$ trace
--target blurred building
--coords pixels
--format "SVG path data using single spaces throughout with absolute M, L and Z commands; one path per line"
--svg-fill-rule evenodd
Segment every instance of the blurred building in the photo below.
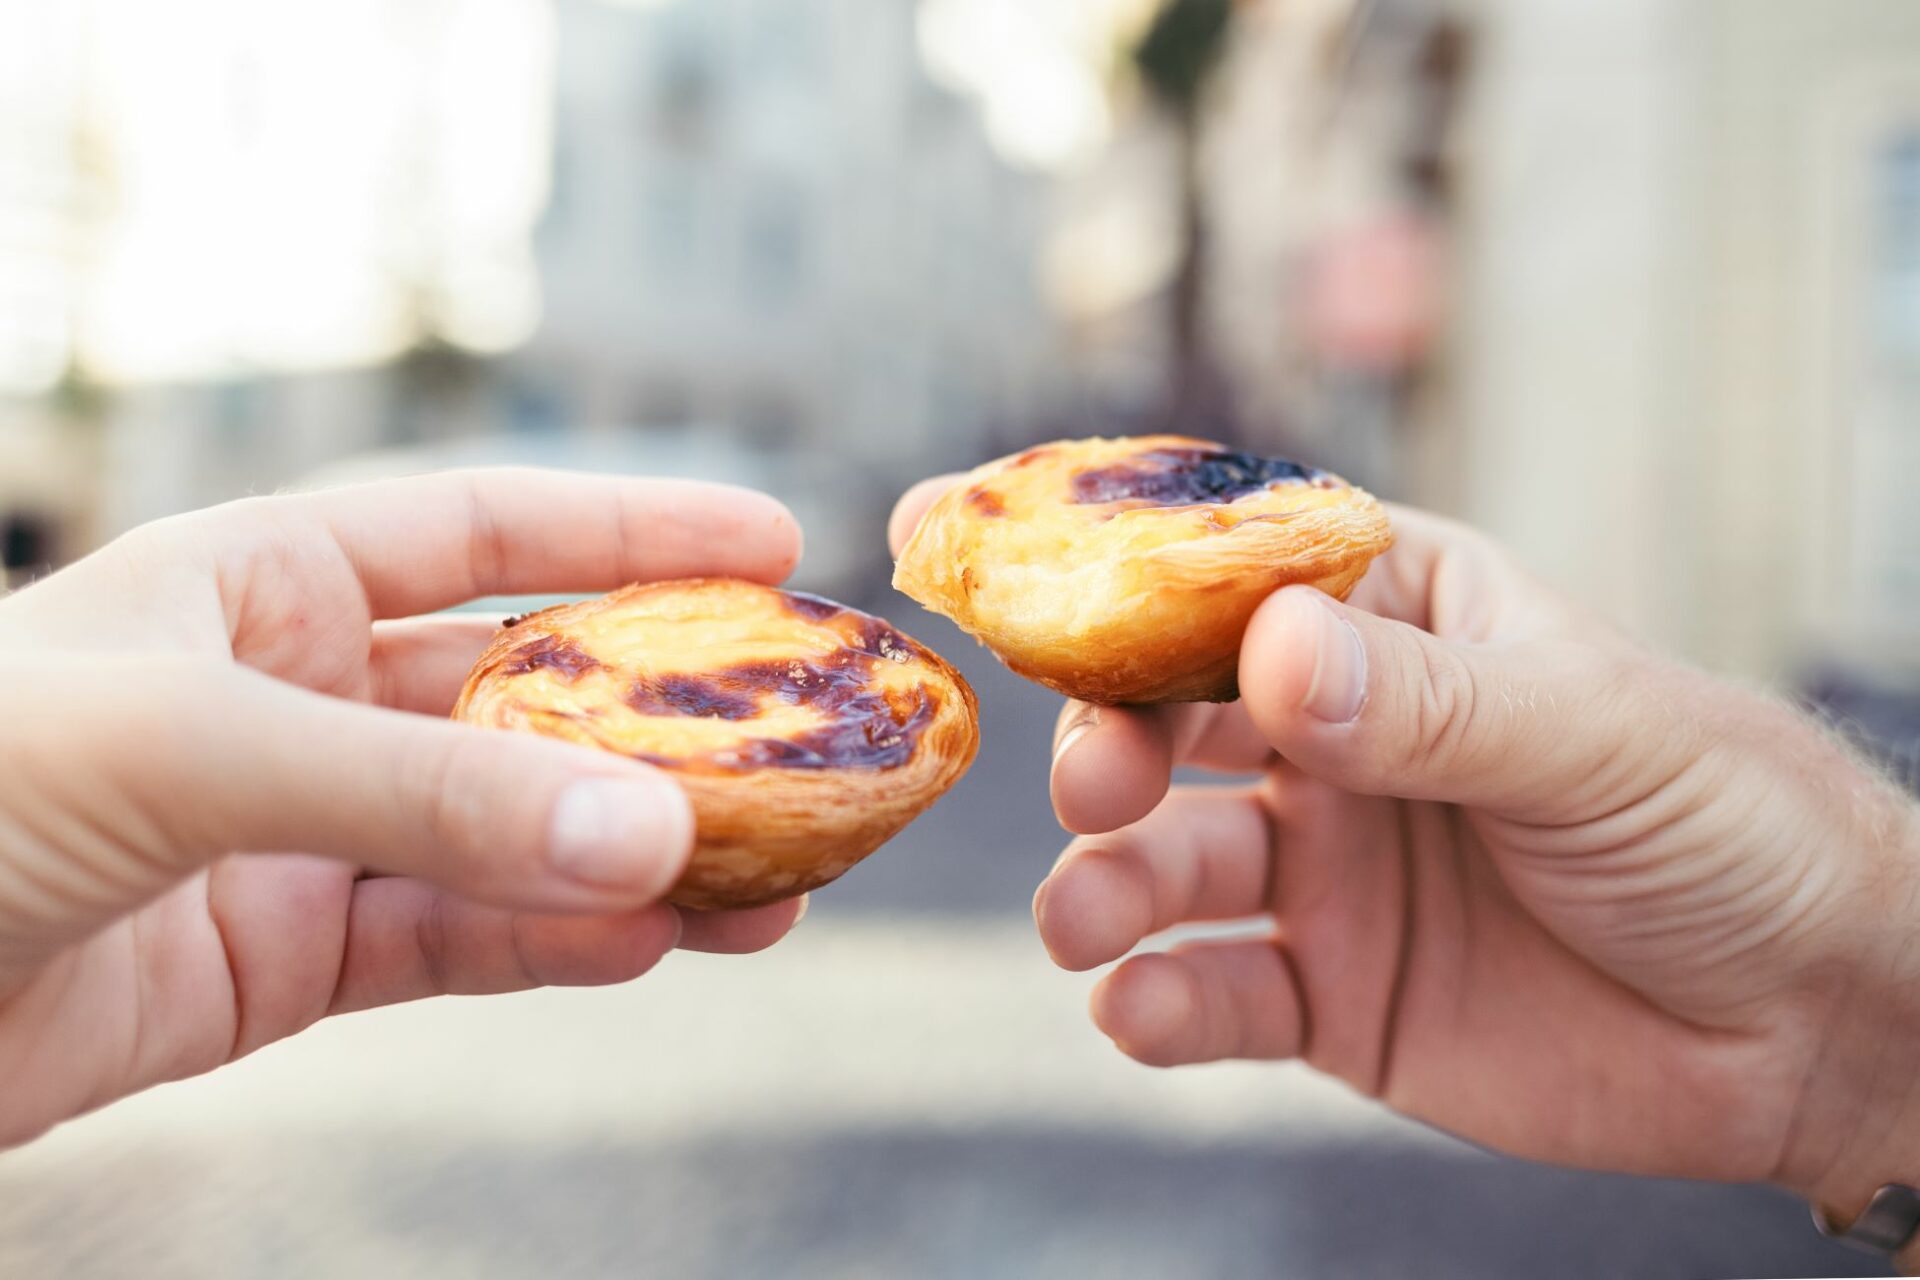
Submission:
M 1467 129 L 1471 168 L 1453 336 L 1460 396 L 1443 429 L 1446 503 L 1511 542 L 1528 560 L 1640 632 L 1718 667 L 1764 678 L 1833 661 L 1886 681 L 1920 679 L 1920 205 L 1920 7 L 1905 0 L 1694 0 L 1690 3 L 1492 0 L 1482 7 L 1488 50 Z
M 1920 7 L 1903 0 L 1628 0 L 1253 0 L 1234 6 L 1231 44 L 1211 75 L 1201 172 L 1208 218 L 1209 339 L 1232 394 L 1230 425 L 1257 443 L 1298 449 L 1394 496 L 1456 513 L 1507 541 L 1541 572 L 1641 635 L 1715 667 L 1768 680 L 1836 669 L 1895 685 L 1920 678 L 1920 223 Z M 1169 130 L 1147 110 L 1134 110 L 1106 156 L 1069 184 L 1052 257 L 1077 342 L 1121 379 L 1160 359 L 1161 306 L 1176 254 Z
M 409 429 L 422 367 L 443 346 L 495 352 L 522 340 L 536 313 L 530 234 L 546 191 L 550 42 L 546 9 L 536 0 L 250 4 L 249 0 L 103 0 L 56 6 L 0 0 L 0 93 L 9 123 L 0 144 L 0 430 L 21 438 L 63 420 L 90 484 L 61 491 L 58 503 L 92 513 L 95 535 L 167 512 L 285 483 L 315 463 Z M 59 387 L 85 389 L 83 409 Z M 0 448 L 0 473 L 13 464 L 14 450 Z
M 1202 67 L 1193 158 L 1176 117 L 1130 76 L 1119 78 L 1120 123 L 1113 145 L 1065 184 L 1049 254 L 1050 284 L 1069 323 L 1087 384 L 1106 401 L 1134 405 L 1148 421 L 1173 420 L 1261 447 L 1303 453 L 1386 492 L 1399 491 L 1418 460 L 1419 424 L 1433 412 L 1426 386 L 1440 370 L 1435 348 L 1442 325 L 1442 248 L 1451 234 L 1450 155 L 1468 63 L 1469 29 L 1445 0 L 1242 0 L 1232 5 L 1221 50 Z M 1157 381 L 1171 361 L 1166 332 L 1183 268 L 1198 274 L 1202 357 L 1218 384 L 1199 406 L 1156 403 Z M 1193 216 L 1180 210 L 1182 184 L 1192 184 Z
M 0 0 L 0 264 L 1 488 L 15 495 L 17 557 L 70 554 L 102 530 L 303 476 L 348 454 L 489 438 L 625 442 L 604 454 L 667 466 L 693 434 L 794 484 L 828 483 L 782 459 L 832 458 L 849 513 L 866 522 L 900 481 L 1047 432 L 1149 427 L 1166 366 L 1167 292 L 1179 265 L 1179 173 L 1168 125 L 1101 40 L 1127 45 L 1151 6 L 1107 0 L 1044 9 L 980 0 L 424 0 L 414 5 L 108 0 L 73 7 Z M 1199 177 L 1208 213 L 1207 330 L 1227 395 L 1220 429 L 1336 466 L 1389 494 L 1460 514 L 1513 544 L 1539 570 L 1634 630 L 1708 664 L 1759 677 L 1827 667 L 1908 683 L 1920 648 L 1920 390 L 1920 10 L 1908 0 L 1243 0 L 1211 80 Z M 1029 67 L 1051 22 L 1086 64 L 1113 62 L 1111 102 L 1090 106 L 1106 67 L 1063 89 Z M 1009 163 L 1007 139 L 1055 110 L 1058 170 L 1044 177 Z M 77 372 L 109 379 L 79 417 L 45 393 Z
M 982 432 L 1031 417 L 1050 393 L 1052 330 L 1036 285 L 1035 244 L 1046 213 L 1046 188 L 993 150 L 974 105 L 929 80 L 916 47 L 914 6 L 891 0 L 680 0 L 633 10 L 586 0 L 561 0 L 555 190 L 538 238 L 548 319 L 516 368 L 540 387 L 554 416 L 584 423 L 715 424 L 768 447 L 830 451 L 893 480 L 926 467 L 973 461 Z
M 172 511 L 289 483 L 358 454 L 406 445 L 420 458 L 480 437 L 645 437 L 647 448 L 587 451 L 661 466 L 736 449 L 841 459 L 840 504 L 872 515 L 909 476 L 978 457 L 984 433 L 1037 412 L 1056 369 L 1034 263 L 1046 187 L 989 145 L 976 103 L 933 83 L 922 66 L 913 7 L 886 0 L 510 0 L 249 8 L 229 0 L 184 0 L 208 22 L 193 40 L 121 0 L 96 24 L 0 8 L 11 29 L 65 54 L 39 82 L 36 150 L 0 147 L 0 179 L 37 162 L 24 209 L 55 230 L 0 261 L 0 283 L 46 296 L 12 308 L 40 325 L 0 336 L 25 388 L 70 368 L 107 379 L 91 492 L 63 494 L 107 532 Z M 25 396 L 0 416 L 23 425 L 49 417 L 44 401 Z

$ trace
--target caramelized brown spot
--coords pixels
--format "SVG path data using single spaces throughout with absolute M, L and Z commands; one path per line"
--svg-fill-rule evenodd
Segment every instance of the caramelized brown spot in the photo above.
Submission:
M 913 644 L 885 622 L 870 615 L 856 614 L 858 621 L 851 639 L 853 648 L 868 654 L 904 664 L 913 657 Z
M 801 592 L 786 591 L 781 593 L 788 608 L 795 614 L 816 622 L 825 622 L 846 611 L 844 606 L 821 597 Z
M 636 682 L 627 697 L 628 705 L 642 714 L 659 716 L 677 715 L 728 720 L 750 719 L 760 714 L 759 701 L 747 690 L 732 688 L 724 673 L 708 674 L 674 673 L 666 675 L 647 676 Z
M 1004 516 L 1006 512 L 1005 504 L 999 495 L 984 487 L 975 487 L 968 493 L 966 501 L 979 515 L 990 518 Z
M 500 668 L 501 675 L 522 675 L 542 668 L 557 670 L 570 679 L 577 679 L 584 673 L 601 668 L 603 664 L 580 649 L 573 641 L 559 635 L 544 635 L 514 650 Z
M 744 743 L 734 754 L 740 767 L 835 768 L 859 767 L 886 771 L 910 762 L 917 741 L 933 718 L 939 704 L 938 697 L 922 685 L 904 713 L 893 709 L 884 697 L 878 699 L 886 707 L 882 714 L 844 715 L 817 728 L 787 739 L 757 739 Z
M 906 663 L 914 656 L 914 644 L 882 620 L 833 604 L 832 612 L 853 622 L 852 628 L 840 628 L 847 645 L 825 656 L 748 662 L 709 672 L 645 676 L 635 682 L 627 697 L 628 706 L 645 715 L 698 717 L 742 721 L 758 718 L 772 705 L 805 706 L 820 714 L 823 724 L 789 738 L 754 738 L 698 758 L 672 759 L 643 754 L 638 758 L 667 767 L 737 771 L 762 767 L 891 769 L 909 762 L 919 738 L 941 704 L 937 692 L 923 685 L 908 694 L 890 694 L 876 682 L 879 661 Z M 828 604 L 811 597 L 796 597 L 815 604 Z

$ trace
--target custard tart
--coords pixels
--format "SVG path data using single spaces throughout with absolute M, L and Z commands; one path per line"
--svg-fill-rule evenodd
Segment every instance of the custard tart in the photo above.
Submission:
M 742 908 L 788 898 L 829 883 L 897 833 L 949 789 L 971 765 L 978 744 L 977 699 L 965 680 L 941 658 L 874 616 L 813 596 L 725 578 L 638 584 L 591 601 L 554 607 L 509 622 L 471 672 L 452 715 L 465 723 L 536 733 L 621 754 L 668 770 L 690 797 L 697 824 L 696 852 L 668 900 L 698 909 Z
M 1262 600 L 1282 586 L 1305 583 L 1343 600 L 1392 539 L 1386 512 L 1373 496 L 1324 471 L 1179 435 L 1055 442 L 986 464 L 970 473 L 932 505 L 902 549 L 894 573 L 895 587 L 978 638 L 1015 672 L 1072 697 L 1101 704 L 1231 700 L 1237 696 L 1237 654 L 1247 623 Z

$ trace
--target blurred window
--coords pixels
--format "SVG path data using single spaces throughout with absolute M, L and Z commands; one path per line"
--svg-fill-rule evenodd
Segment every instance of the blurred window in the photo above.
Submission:
M 691 425 L 694 418 L 693 397 L 689 388 L 677 379 L 662 377 L 642 383 L 632 398 L 631 420 L 635 426 L 677 428 Z
M 1911 500 L 1915 476 L 1920 476 L 1920 121 L 1910 118 L 1890 126 L 1874 155 L 1871 187 L 1869 321 L 1873 330 L 1863 353 L 1866 364 L 1853 444 L 1856 491 L 1852 502 L 1866 609 L 1891 629 L 1909 636 L 1920 634 L 1920 512 Z
M 640 81 L 649 88 L 650 125 L 657 138 L 666 145 L 690 152 L 707 150 L 712 144 L 716 110 L 721 89 L 721 64 L 711 17 L 705 4 L 679 0 L 657 16 L 649 63 Z
M 213 390 L 212 425 L 217 433 L 219 446 L 224 450 L 243 448 L 251 441 L 259 424 L 267 418 L 267 391 L 258 381 L 244 380 L 219 383 Z
M 1907 363 L 1912 371 L 1920 374 L 1920 127 L 1899 134 L 1884 144 L 1879 175 L 1877 243 L 1877 331 L 1885 356 Z
M 791 302 L 800 292 L 808 272 L 809 214 L 804 198 L 804 188 L 788 179 L 764 178 L 755 183 L 744 213 L 743 273 L 749 303 L 762 306 L 777 306 Z
M 548 199 L 538 226 L 538 234 L 544 245 L 552 245 L 564 242 L 572 229 L 569 224 L 576 215 L 579 158 L 579 126 L 571 124 L 562 108 L 552 136 Z
M 745 394 L 736 411 L 736 418 L 744 438 L 753 444 L 764 448 L 777 449 L 797 443 L 802 435 L 801 412 L 791 396 L 778 389 L 762 388 Z
M 0 569 L 10 573 L 50 568 L 54 557 L 54 535 L 52 522 L 44 516 L 29 512 L 0 513 Z
M 506 417 L 509 430 L 519 434 L 545 434 L 564 430 L 570 419 L 567 393 L 561 388 L 549 383 L 520 378 L 510 383 L 506 391 Z
M 678 291 L 698 281 L 702 226 L 705 214 L 704 175 L 697 167 L 657 156 L 648 160 L 644 174 L 640 231 L 643 238 L 643 278 L 637 285 L 644 292 L 664 289 Z
M 746 59 L 751 79 L 810 82 L 822 79 L 830 19 L 813 0 L 779 0 L 753 8 L 746 16 Z

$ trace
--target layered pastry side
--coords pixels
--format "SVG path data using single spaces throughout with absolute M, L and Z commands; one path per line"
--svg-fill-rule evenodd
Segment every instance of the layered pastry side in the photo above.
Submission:
M 1261 601 L 1280 587 L 1305 583 L 1343 600 L 1392 538 L 1386 513 L 1377 499 L 1333 475 L 1297 463 L 1238 452 L 1180 435 L 1053 442 L 986 464 L 971 473 L 932 506 L 908 541 L 896 564 L 894 586 L 977 637 L 1016 672 L 1074 698 L 1105 704 L 1232 700 L 1238 694 L 1237 654 L 1248 622 Z
M 635 585 L 596 600 L 551 608 L 508 623 L 472 671 L 452 715 L 467 723 L 529 732 L 611 751 L 670 771 L 691 798 L 697 824 L 696 853 L 669 900 L 699 909 L 740 908 L 788 898 L 829 883 L 906 826 L 965 774 L 978 748 L 977 705 L 973 691 L 947 662 L 876 617 L 817 597 L 734 580 L 702 579 Z

